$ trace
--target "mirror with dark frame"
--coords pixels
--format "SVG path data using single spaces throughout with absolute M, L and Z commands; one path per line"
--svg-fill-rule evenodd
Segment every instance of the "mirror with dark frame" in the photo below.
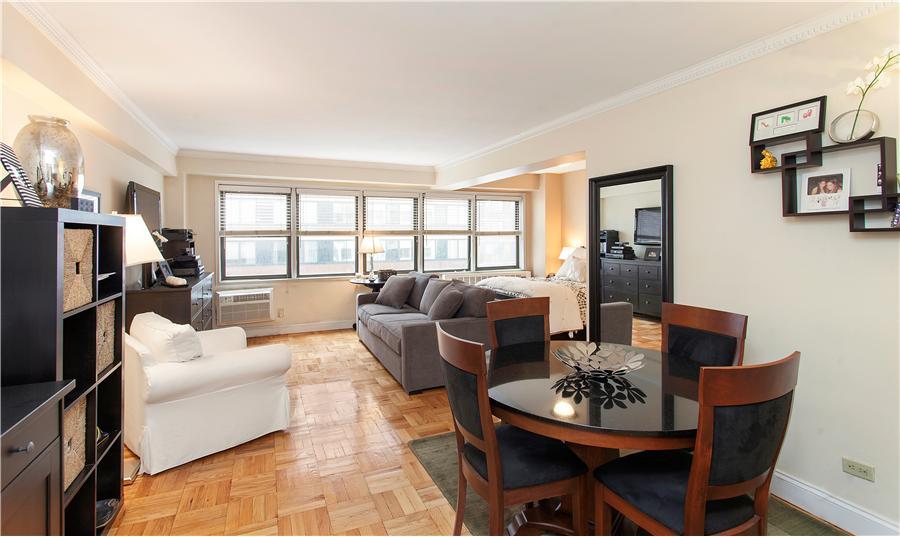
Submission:
M 660 319 L 662 302 L 671 302 L 673 298 L 673 165 L 657 167 L 592 178 L 589 182 L 589 239 L 590 243 L 589 276 L 589 341 L 602 340 L 600 307 L 602 303 L 621 302 L 632 303 L 635 316 Z

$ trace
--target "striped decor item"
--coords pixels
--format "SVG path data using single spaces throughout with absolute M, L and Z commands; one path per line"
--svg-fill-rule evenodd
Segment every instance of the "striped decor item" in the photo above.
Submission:
M 0 142 L 0 162 L 14 185 L 17 192 L 25 207 L 45 207 L 30 184 L 26 174 L 13 149 L 5 143 Z

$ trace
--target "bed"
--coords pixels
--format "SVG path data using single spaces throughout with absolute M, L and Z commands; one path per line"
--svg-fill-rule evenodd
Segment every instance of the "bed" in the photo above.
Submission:
M 585 282 L 560 278 L 491 277 L 479 281 L 475 285 L 490 289 L 500 295 L 511 298 L 522 298 L 546 296 L 550 298 L 550 328 L 551 334 L 565 334 L 571 332 L 578 332 L 584 329 L 587 313 L 587 287 Z

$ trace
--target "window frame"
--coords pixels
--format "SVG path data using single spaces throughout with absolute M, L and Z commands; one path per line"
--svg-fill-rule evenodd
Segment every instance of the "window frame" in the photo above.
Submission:
M 343 279 L 361 272 L 367 273 L 373 256 L 360 253 L 359 248 L 364 237 L 412 236 L 414 242 L 412 269 L 398 270 L 398 274 L 413 271 L 431 274 L 475 272 L 497 272 L 507 270 L 522 270 L 524 265 L 525 215 L 525 195 L 499 195 L 478 193 L 395 190 L 368 190 L 357 188 L 318 188 L 314 186 L 279 186 L 222 181 L 215 181 L 216 209 L 216 255 L 219 268 L 218 281 L 222 283 L 249 281 L 321 279 L 331 278 Z M 224 232 L 221 196 L 226 192 L 267 193 L 287 194 L 289 202 L 288 230 L 283 232 L 255 231 Z M 287 237 L 287 275 L 229 276 L 225 268 L 226 256 L 225 238 L 234 236 Z M 300 274 L 301 236 L 330 236 L 355 236 L 355 269 L 353 273 L 332 273 Z M 316 195 L 353 195 L 356 199 L 356 230 L 336 231 L 301 231 L 300 198 L 303 192 Z M 408 198 L 413 200 L 414 214 L 412 230 L 366 230 L 366 197 Z M 425 236 L 437 237 L 443 235 L 468 237 L 468 262 L 466 269 L 425 270 Z M 468 229 L 446 230 L 430 230 L 426 228 L 426 199 L 469 200 L 469 218 Z M 477 208 L 479 199 L 517 202 L 517 229 L 513 231 L 478 231 L 477 226 Z M 512 265 L 493 267 L 478 266 L 478 238 L 483 236 L 516 236 L 516 262 Z
M 362 194 L 361 209 L 362 213 L 361 218 L 361 237 L 371 236 L 376 239 L 383 237 L 397 236 L 402 237 L 412 236 L 413 240 L 412 251 L 412 268 L 407 270 L 397 270 L 398 275 L 420 270 L 422 242 L 422 228 L 421 221 L 423 213 L 422 192 L 377 190 L 364 190 Z M 413 210 L 412 229 L 380 230 L 376 229 L 372 230 L 368 229 L 366 198 L 394 198 L 411 199 L 413 203 Z M 364 273 L 374 269 L 374 254 L 366 254 L 367 256 L 364 267 Z
M 473 223 L 473 262 L 476 272 L 483 272 L 509 270 L 521 270 L 523 265 L 524 219 L 524 198 L 520 196 L 480 195 L 475 196 L 472 219 Z M 515 231 L 478 231 L 478 201 L 504 201 L 516 203 L 516 216 Z M 512 265 L 483 267 L 478 264 L 478 238 L 488 236 L 516 236 L 516 262 Z
M 293 274 L 292 259 L 293 242 L 291 238 L 291 228 L 295 213 L 292 198 L 292 189 L 285 187 L 280 187 L 229 185 L 217 185 L 216 191 L 217 195 L 216 211 L 217 219 L 215 226 L 217 238 L 217 251 L 220 281 L 273 280 L 282 280 L 291 279 Z M 287 229 L 282 231 L 266 230 L 226 231 L 223 219 L 224 199 L 228 193 L 269 194 L 287 196 Z M 226 242 L 228 238 L 248 238 L 246 237 L 269 238 L 278 237 L 287 239 L 286 264 L 286 275 L 266 274 L 243 276 L 228 276 L 227 268 Z
M 301 187 L 294 187 L 292 197 L 296 207 L 295 215 L 292 229 L 295 233 L 296 237 L 292 240 L 292 244 L 296 244 L 296 254 L 293 258 L 295 263 L 292 278 L 297 279 L 352 276 L 359 272 L 360 262 L 359 246 L 361 241 L 362 199 L 362 192 L 356 190 L 326 189 L 321 189 Z M 330 236 L 341 237 L 354 236 L 354 267 L 353 272 L 300 274 L 301 257 L 302 255 L 301 240 L 303 236 L 310 237 L 325 237 Z M 353 196 L 355 200 L 355 225 L 353 230 L 325 230 L 303 231 L 301 227 L 301 196 L 305 193 L 310 195 L 329 196 Z
M 475 241 L 474 234 L 476 194 L 433 193 L 427 192 L 422 194 L 422 256 L 421 272 L 428 274 L 434 274 L 458 272 L 471 272 L 474 265 L 474 245 Z M 434 270 L 428 270 L 424 267 L 426 262 L 424 253 L 426 236 L 441 236 L 439 235 L 458 236 L 466 236 L 468 240 L 468 256 L 466 269 Z M 469 205 L 468 225 L 466 229 L 452 230 L 428 230 L 427 225 L 427 199 L 438 200 L 467 200 Z

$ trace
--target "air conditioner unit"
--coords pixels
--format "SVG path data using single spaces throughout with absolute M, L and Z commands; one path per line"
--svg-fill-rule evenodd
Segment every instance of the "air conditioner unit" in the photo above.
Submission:
M 219 325 L 236 325 L 248 323 L 270 321 L 275 319 L 275 312 L 272 288 L 261 288 L 257 289 L 233 290 L 217 291 L 217 320 Z

